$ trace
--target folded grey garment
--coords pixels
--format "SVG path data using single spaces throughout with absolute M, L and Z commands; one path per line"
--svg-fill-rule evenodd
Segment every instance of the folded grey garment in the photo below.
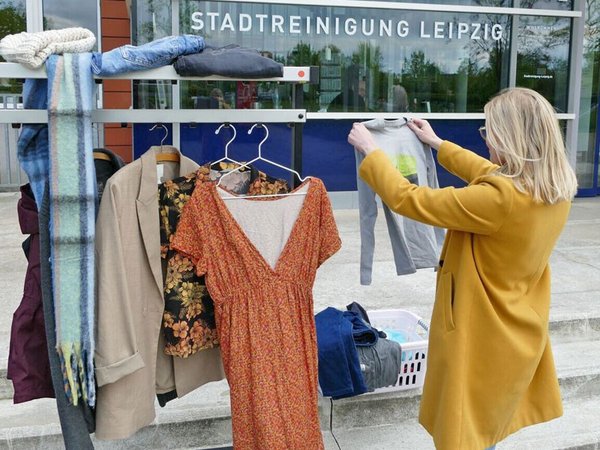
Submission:
M 361 370 L 364 380 L 369 392 L 375 389 L 395 385 L 401 372 L 402 354 L 401 346 L 397 342 L 386 339 L 380 338 L 374 346 L 357 346 Z
M 209 76 L 216 75 L 236 78 L 266 78 L 283 76 L 283 64 L 261 55 L 257 50 L 243 47 L 234 44 L 219 48 L 206 48 L 200 52 L 178 57 L 173 66 L 180 76 Z
M 23 32 L 6 36 L 0 42 L 0 54 L 6 61 L 20 63 L 29 68 L 34 69 L 41 67 L 49 56 L 53 54 L 90 52 L 93 49 L 96 42 L 96 38 L 92 32 L 86 28 L 75 27 L 56 30 L 51 30 L 34 33 Z

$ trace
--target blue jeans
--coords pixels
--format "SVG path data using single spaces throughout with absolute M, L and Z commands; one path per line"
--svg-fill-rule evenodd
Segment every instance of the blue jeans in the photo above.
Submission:
M 490 447 L 484 450 L 495 450 L 496 446 L 497 445 L 494 445 Z
M 125 45 L 104 53 L 94 52 L 92 56 L 92 70 L 94 74 L 104 76 L 116 75 L 127 72 L 155 68 L 171 64 L 179 56 L 201 52 L 205 46 L 203 37 L 194 35 L 182 35 L 165 37 L 140 46 Z

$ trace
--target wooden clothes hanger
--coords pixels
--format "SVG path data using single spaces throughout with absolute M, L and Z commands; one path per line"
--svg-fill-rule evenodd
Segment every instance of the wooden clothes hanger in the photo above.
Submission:
M 156 124 L 148 131 L 154 131 L 159 125 L 165 130 L 165 134 L 160 144 L 161 152 L 156 154 L 156 163 L 173 162 L 180 162 L 180 155 L 178 152 L 174 153 L 163 153 L 162 150 L 163 145 L 168 136 L 168 129 L 165 124 Z
M 102 160 L 106 161 L 111 162 L 111 158 L 106 154 L 102 152 L 94 151 L 93 154 L 93 159 L 96 160 Z
M 233 170 L 221 176 L 216 186 L 220 186 L 222 180 L 233 173 L 238 172 L 244 167 L 248 167 L 256 161 L 263 161 L 292 173 L 297 176 L 300 182 L 303 182 L 311 178 L 308 176 L 304 178 L 295 170 L 272 161 L 262 156 L 262 146 L 269 136 L 269 131 L 266 125 L 256 123 L 249 129 L 248 134 L 252 134 L 253 130 L 258 126 L 264 127 L 266 133 L 264 139 L 259 143 L 258 150 L 258 156 L 250 161 L 240 164 L 240 166 Z M 245 196 L 232 196 L 222 197 L 226 200 L 233 199 L 244 199 L 257 197 L 262 198 L 268 197 L 297 196 L 306 195 L 306 192 L 291 192 L 291 193 Z

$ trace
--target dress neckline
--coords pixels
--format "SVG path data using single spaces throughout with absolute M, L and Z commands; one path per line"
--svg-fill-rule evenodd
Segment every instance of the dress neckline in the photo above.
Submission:
M 301 222 L 306 220 L 306 216 L 307 206 L 310 202 L 312 196 L 320 184 L 318 179 L 313 178 L 309 178 L 288 193 L 294 193 L 301 189 L 308 183 L 308 189 L 300 210 L 282 250 L 273 268 L 248 236 L 227 206 L 224 199 L 219 194 L 218 189 L 221 189 L 234 196 L 244 197 L 233 193 L 226 189 L 219 187 L 213 182 L 204 183 L 212 196 L 220 214 L 229 224 L 232 231 L 238 233 L 246 246 L 253 252 L 255 256 L 268 271 L 273 275 L 277 275 L 281 265 L 285 258 L 294 240 Z M 248 201 L 279 201 L 288 197 L 267 197 L 263 198 L 254 196 L 245 200 Z

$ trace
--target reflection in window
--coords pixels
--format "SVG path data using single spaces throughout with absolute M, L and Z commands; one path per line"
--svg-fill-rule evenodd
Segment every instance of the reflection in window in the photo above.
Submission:
M 97 4 L 78 0 L 43 0 L 44 30 L 49 30 L 66 28 L 71 27 L 83 27 L 89 29 L 98 37 L 98 9 Z
M 517 86 L 531 88 L 542 94 L 555 108 L 560 113 L 566 112 L 567 108 L 568 82 L 568 63 L 571 26 L 571 19 L 567 18 L 535 17 L 519 17 L 519 23 L 517 49 Z
M 136 12 L 137 22 L 135 25 L 135 32 L 133 38 L 134 44 L 139 45 L 164 37 L 172 35 L 172 9 L 171 0 L 137 0 Z
M 600 163 L 596 158 L 596 151 L 597 128 L 600 85 L 600 3 L 596 0 L 586 0 L 586 24 L 584 36 L 584 44 L 581 91 L 581 99 L 579 117 L 579 126 L 577 156 L 577 176 L 580 189 L 589 189 L 600 184 L 598 180 L 594 180 L 594 171 Z
M 0 39 L 8 35 L 26 31 L 25 0 L 0 0 Z
M 310 111 L 399 111 L 407 109 L 417 112 L 480 112 L 490 96 L 508 85 L 508 48 L 510 33 L 510 19 L 506 15 L 423 12 L 416 11 L 260 4 L 182 0 L 180 4 L 181 33 L 196 33 L 204 36 L 208 44 L 218 47 L 233 43 L 262 50 L 286 65 L 320 65 L 320 85 L 305 85 L 305 107 Z M 192 108 L 208 103 L 198 100 L 209 96 L 212 89 L 218 86 L 233 107 L 282 108 L 291 106 L 291 87 L 274 83 L 255 83 L 235 84 L 195 82 L 182 82 L 181 95 L 182 107 Z
M 572 10 L 573 4 L 573 0 L 451 0 L 395 0 L 399 3 L 440 4 L 446 5 L 450 4 L 455 5 L 490 7 L 514 7 L 534 9 L 563 10 Z
M 164 37 L 172 35 L 172 9 L 171 0 L 137 0 L 136 11 L 137 22 L 133 27 L 134 32 L 132 38 L 133 43 L 137 45 L 141 45 Z M 157 81 L 144 81 L 134 82 L 133 89 L 133 104 L 134 108 L 152 109 L 163 109 L 172 108 L 172 87 L 170 81 L 159 80 Z
M 573 0 L 516 0 L 520 4 L 514 5 L 522 8 L 537 9 L 560 10 L 573 10 Z
M 26 23 L 25 0 L 0 0 L 0 39 L 10 34 L 14 34 L 26 31 Z M 0 79 L 0 94 L 1 92 L 0 103 L 5 107 L 11 107 L 11 105 L 20 101 L 19 97 L 4 94 L 21 94 L 22 88 L 22 82 L 14 79 Z M 0 61 L 5 61 L 1 56 Z

